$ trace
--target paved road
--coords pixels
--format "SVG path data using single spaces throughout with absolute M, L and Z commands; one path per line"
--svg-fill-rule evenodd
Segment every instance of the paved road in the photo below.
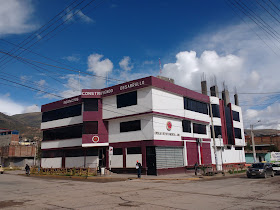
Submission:
M 9 209 L 209 209 L 280 209 L 280 176 L 266 179 L 248 179 L 244 177 L 202 181 L 182 180 L 150 180 L 138 179 L 126 181 L 99 183 L 95 182 L 51 179 L 30 177 L 8 174 L 4 174 L 0 176 L 0 208 Z

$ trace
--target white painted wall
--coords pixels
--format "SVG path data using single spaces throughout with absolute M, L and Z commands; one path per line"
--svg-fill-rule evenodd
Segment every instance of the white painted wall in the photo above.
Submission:
M 184 117 L 186 118 L 193 119 L 201 121 L 210 123 L 211 119 L 209 115 L 196 112 L 188 110 L 184 110 Z
M 109 121 L 109 143 L 122 142 L 132 141 L 147 140 L 151 140 L 153 137 L 153 131 L 152 116 L 150 115 L 146 115 L 142 116 L 128 117 L 112 120 Z M 141 120 L 141 129 L 140 131 L 136 131 L 126 132 L 120 133 L 120 122 L 134 121 L 135 120 Z
M 98 166 L 99 160 L 98 156 L 86 156 L 86 167 L 93 168 L 99 167 Z
M 44 168 L 61 168 L 62 166 L 62 157 L 57 157 L 55 158 L 41 158 L 41 167 Z
M 116 95 L 105 97 L 103 99 L 103 119 L 113 118 L 116 117 L 130 115 L 145 112 L 151 111 L 152 109 L 152 92 L 151 87 L 146 87 L 148 88 L 138 89 L 137 92 L 137 105 L 130 106 L 119 108 L 117 108 L 117 97 Z
M 84 167 L 84 156 L 80 157 L 65 157 L 65 167 L 67 168 L 80 167 Z
M 77 124 L 83 123 L 83 119 L 82 115 L 78 116 L 72 117 L 56 120 L 50 121 L 41 123 L 41 129 L 46 129 L 59 127 L 72 125 Z
M 123 155 L 112 155 L 111 158 L 111 167 L 114 168 L 123 168 Z
M 153 119 L 154 137 L 154 139 L 159 140 L 177 141 L 181 141 L 182 127 L 182 120 L 168 117 L 158 116 L 154 116 Z M 172 127 L 170 131 L 168 131 L 166 127 L 169 120 L 172 124 Z M 174 136 L 166 135 L 167 134 L 175 134 L 175 136 Z M 156 133 L 159 132 L 159 134 Z
M 235 150 L 235 147 L 233 146 L 232 145 L 231 149 L 226 149 L 226 146 L 222 153 L 223 163 L 223 164 L 238 163 L 242 163 L 246 162 L 245 159 L 244 147 L 242 150 Z M 212 164 L 215 164 L 215 161 L 214 148 L 212 143 L 213 141 L 211 143 L 211 150 Z M 219 162 L 218 164 L 219 164 L 221 159 L 221 156 L 220 149 L 217 153 L 217 158 Z
M 43 141 L 41 144 L 41 149 L 47 149 L 56 148 L 67 147 L 82 146 L 82 138 L 76 138 L 74 139 L 57 140 L 53 141 Z
M 129 168 L 135 168 L 136 170 L 136 165 L 137 159 L 141 164 L 142 165 L 143 165 L 142 160 L 142 154 L 128 154 L 126 157 L 126 167 Z
M 153 111 L 163 113 L 184 117 L 184 100 L 182 96 L 179 96 L 173 93 L 170 93 L 159 89 L 153 88 L 152 91 L 152 99 Z

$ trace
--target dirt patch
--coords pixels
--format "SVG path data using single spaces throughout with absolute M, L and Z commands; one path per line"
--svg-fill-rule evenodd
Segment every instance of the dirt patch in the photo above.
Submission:
M 6 201 L 0 201 L 0 209 L 3 208 L 15 206 L 19 206 L 25 203 L 27 201 L 18 201 L 8 200 Z

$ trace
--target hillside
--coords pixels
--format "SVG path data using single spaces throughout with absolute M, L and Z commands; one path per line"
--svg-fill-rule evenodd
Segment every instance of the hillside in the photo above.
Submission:
M 253 131 L 255 136 L 264 136 L 275 135 L 279 134 L 278 135 L 280 134 L 280 130 L 272 129 L 254 129 Z M 249 129 L 245 129 L 245 133 L 246 135 L 251 136 L 251 130 Z
M 20 114 L 11 116 L 6 115 L 0 112 L 0 128 L 4 128 L 12 130 L 18 130 L 23 138 L 34 139 L 42 138 L 42 133 L 40 129 L 41 117 L 41 112 Z

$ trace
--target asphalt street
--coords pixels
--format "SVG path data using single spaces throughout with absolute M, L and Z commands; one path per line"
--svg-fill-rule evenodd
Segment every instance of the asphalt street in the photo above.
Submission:
M 107 182 L 103 183 L 91 181 L 80 181 L 68 179 L 56 179 L 31 177 L 9 174 L 0 175 L 0 209 L 78 209 L 209 209 L 280 209 L 280 176 L 264 179 L 248 179 L 244 176 L 240 177 L 222 179 L 198 180 L 181 180 L 147 179 L 137 179 L 122 181 Z

